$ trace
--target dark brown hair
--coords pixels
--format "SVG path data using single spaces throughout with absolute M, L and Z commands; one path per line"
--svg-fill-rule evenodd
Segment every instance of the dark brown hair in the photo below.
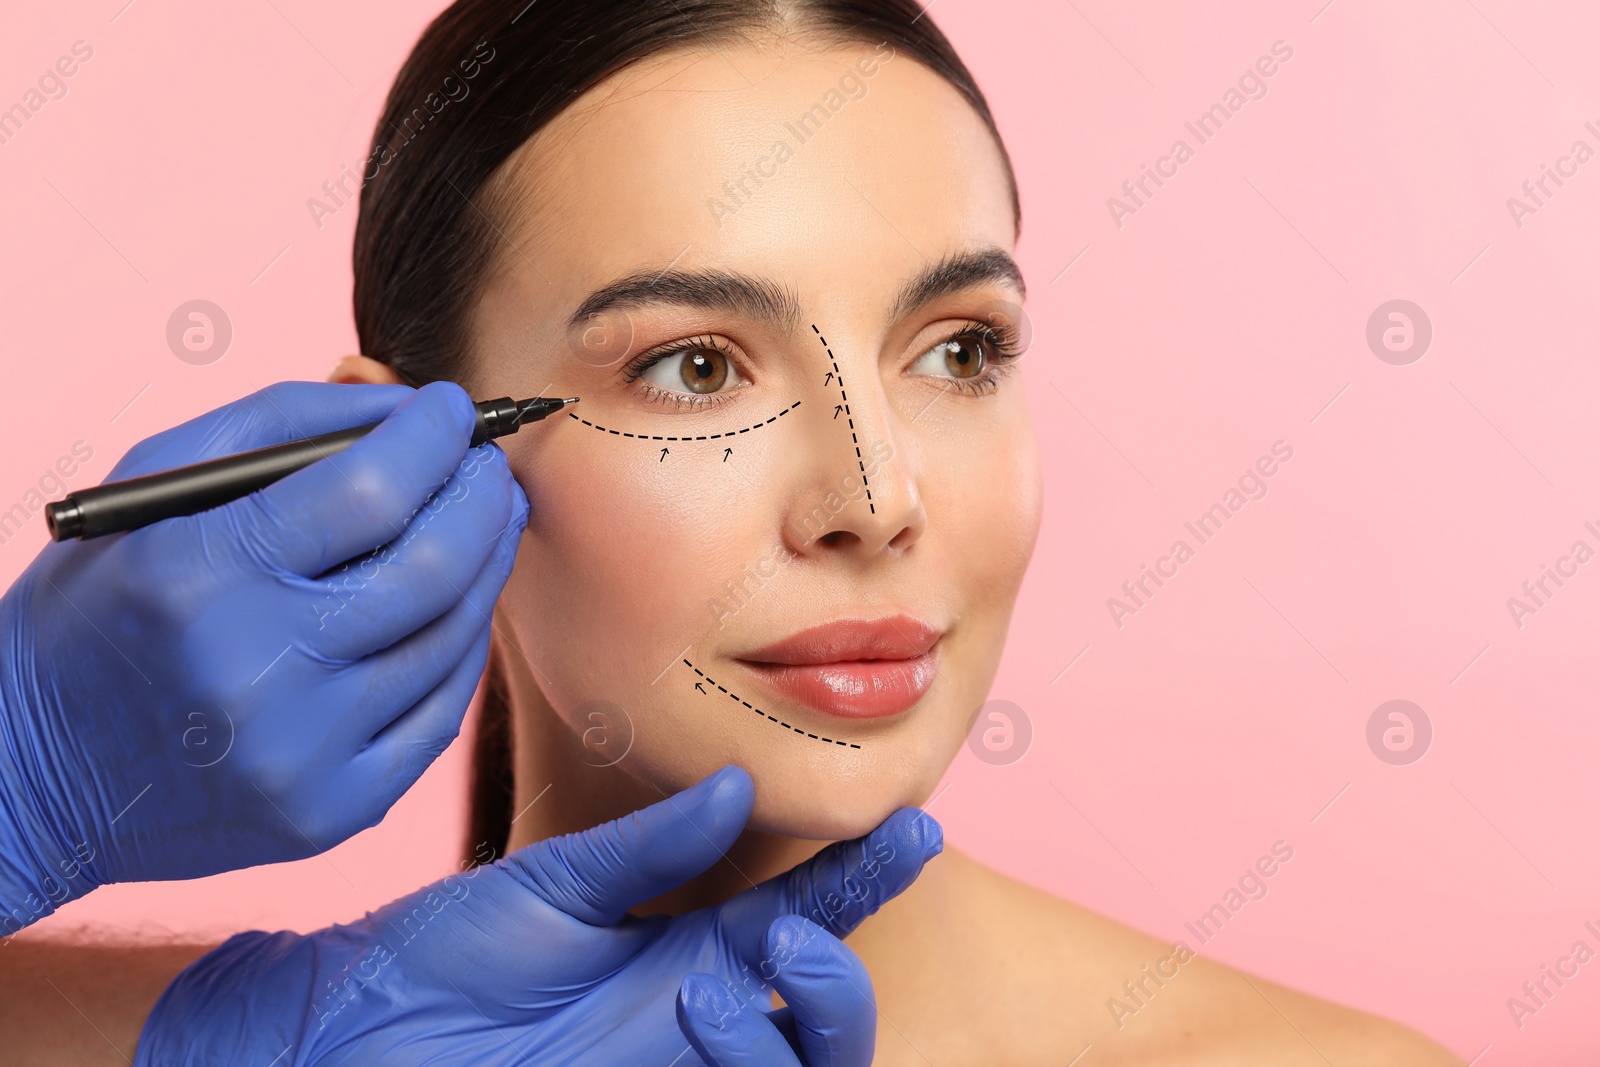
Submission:
M 467 379 L 468 316 L 497 252 L 505 220 L 491 196 L 490 179 L 513 152 L 585 92 L 630 65 L 671 50 L 703 48 L 782 30 L 840 43 L 887 44 L 932 70 L 961 92 L 1001 144 L 987 101 L 950 44 L 914 0 L 490 0 L 457 0 L 424 31 L 393 83 L 365 164 L 353 253 L 355 317 L 362 353 L 391 366 L 408 384 Z M 511 722 L 498 643 L 487 668 L 484 700 L 474 742 L 468 850 L 474 861 L 502 853 L 509 835 L 512 797 Z

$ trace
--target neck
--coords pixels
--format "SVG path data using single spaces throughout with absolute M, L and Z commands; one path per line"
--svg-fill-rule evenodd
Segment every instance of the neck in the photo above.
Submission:
M 497 617 L 494 635 L 510 707 L 514 783 L 509 851 L 554 836 L 585 830 L 663 800 L 670 794 L 628 772 L 630 757 L 604 767 L 614 757 L 585 747 L 578 733 L 555 713 L 503 615 Z M 746 830 L 717 864 L 690 882 L 632 909 L 635 914 L 679 914 L 719 903 L 806 860 L 826 843 Z

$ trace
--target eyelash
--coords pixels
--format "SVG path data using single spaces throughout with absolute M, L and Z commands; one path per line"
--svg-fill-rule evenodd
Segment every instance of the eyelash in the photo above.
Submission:
M 996 391 L 1001 380 L 1014 369 L 1014 362 L 1021 355 L 1016 328 L 1008 323 L 998 326 L 970 319 L 958 330 L 945 337 L 919 355 L 919 359 L 934 347 L 963 339 L 972 339 L 982 342 L 987 348 L 984 372 L 973 378 L 948 378 L 953 387 L 974 396 L 985 395 Z M 720 352 L 737 367 L 738 361 L 733 351 L 713 335 L 704 335 L 673 342 L 665 347 L 639 355 L 625 367 L 623 382 L 632 384 L 657 363 L 688 352 L 711 349 Z M 676 411 L 703 411 L 726 402 L 727 393 L 694 394 L 662 389 L 644 382 L 640 387 L 645 397 L 654 402 L 673 406 Z
M 1021 354 L 1018 330 L 1008 322 L 998 326 L 970 319 L 963 327 L 932 347 L 967 338 L 983 342 L 988 348 L 983 372 L 972 379 L 948 378 L 954 387 L 974 396 L 986 395 L 996 391 L 1001 380 L 1015 369 L 1015 363 Z
M 689 352 L 709 349 L 720 352 L 737 368 L 739 362 L 732 350 L 713 336 L 707 335 L 673 342 L 663 348 L 641 354 L 628 364 L 623 375 L 624 383 L 632 384 L 654 365 L 667 359 Z M 694 411 L 706 410 L 726 402 L 727 393 L 693 394 L 661 389 L 649 383 L 642 383 L 640 387 L 646 399 L 673 407 L 677 411 L 689 410 Z

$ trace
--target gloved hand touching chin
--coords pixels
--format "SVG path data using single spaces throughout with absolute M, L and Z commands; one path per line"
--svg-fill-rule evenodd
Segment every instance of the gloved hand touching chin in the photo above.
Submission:
M 672 798 L 592 830 L 531 845 L 494 863 L 446 878 L 357 921 L 307 935 L 241 933 L 189 967 L 164 992 L 144 1027 L 135 1064 L 407 1065 L 640 1064 L 679 1067 L 862 1067 L 873 1059 L 877 1008 L 865 968 L 839 939 L 909 885 L 943 845 L 939 824 L 918 809 L 900 809 L 866 837 L 830 846 L 808 861 L 721 904 L 678 916 L 630 917 L 626 910 L 670 890 L 708 868 L 734 843 L 752 811 L 753 785 L 743 770 L 729 766 Z M 788 1007 L 770 1009 L 773 988 Z
M 329 431 L 385 420 L 358 442 L 255 493 L 212 510 L 97 539 L 49 544 L 0 601 L 0 935 L 12 932 L 102 883 L 185 878 L 312 855 L 375 823 L 455 736 L 486 661 L 493 603 L 509 574 L 529 505 L 494 443 L 468 449 L 475 419 L 471 400 L 458 386 L 442 382 L 422 387 L 282 383 L 138 444 L 110 475 L 119 480 Z

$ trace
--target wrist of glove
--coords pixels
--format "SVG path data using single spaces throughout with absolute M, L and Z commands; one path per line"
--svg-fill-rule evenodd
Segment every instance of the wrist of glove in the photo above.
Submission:
M 160 1065 L 265 1062 L 291 1048 L 297 1053 L 277 1060 L 273 1066 L 316 1061 L 307 1057 L 319 1033 L 341 1006 L 333 981 L 337 975 L 358 973 L 363 944 L 344 927 L 336 926 L 309 937 L 286 931 L 272 933 L 253 931 L 237 934 L 187 968 L 164 992 L 149 1016 L 135 1056 L 135 1067 Z
M 19 741 L 10 718 L 17 703 L 7 680 L 0 680 L 0 937 L 7 936 L 49 915 L 66 902 L 81 897 L 104 882 L 94 867 L 97 851 L 88 839 L 72 840 L 75 834 L 52 818 L 52 809 L 37 796 L 20 770 L 24 763 L 18 748 Z M 0 601 L 0 633 L 7 628 L 3 616 L 12 609 L 9 602 Z

